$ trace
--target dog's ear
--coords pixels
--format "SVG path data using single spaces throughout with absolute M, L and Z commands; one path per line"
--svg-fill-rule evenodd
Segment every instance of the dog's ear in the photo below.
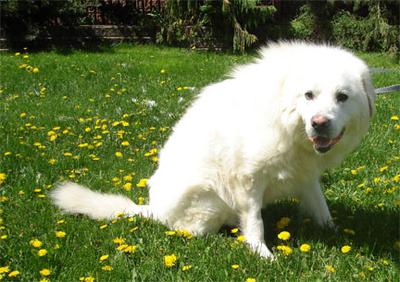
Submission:
M 368 104 L 369 115 L 371 118 L 375 111 L 375 107 L 374 102 L 375 102 L 376 94 L 373 86 L 371 80 L 370 74 L 368 70 L 367 70 L 363 72 L 361 78 L 364 91 Z

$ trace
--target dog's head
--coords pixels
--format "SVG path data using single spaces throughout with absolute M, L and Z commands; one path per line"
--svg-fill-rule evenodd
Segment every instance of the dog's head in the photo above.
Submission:
M 369 121 L 375 109 L 374 107 L 375 93 L 372 85 L 367 66 L 359 59 L 347 51 L 330 47 L 315 46 L 300 52 L 298 61 L 293 63 L 293 68 L 289 73 L 284 82 L 284 92 L 289 92 L 288 99 L 293 99 L 287 103 L 291 103 L 298 120 L 297 125 L 304 128 L 304 144 L 313 149 L 319 154 L 324 154 L 332 150 L 336 147 L 342 147 L 341 151 L 345 152 L 353 150 L 367 130 Z

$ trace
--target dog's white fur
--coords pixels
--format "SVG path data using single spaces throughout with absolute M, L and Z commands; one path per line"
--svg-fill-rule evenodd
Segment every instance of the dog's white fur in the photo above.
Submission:
M 319 178 L 323 171 L 340 163 L 346 154 L 353 150 L 367 131 L 369 121 L 374 109 L 375 94 L 371 82 L 367 66 L 359 59 L 347 51 L 333 47 L 294 42 L 274 44 L 261 50 L 259 59 L 252 63 L 237 68 L 228 79 L 205 87 L 174 128 L 159 157 L 159 167 L 149 181 L 149 205 L 138 206 L 124 196 L 97 193 L 73 183 L 62 184 L 51 193 L 55 204 L 67 212 L 85 214 L 96 219 L 114 217 L 118 212 L 155 218 L 172 229 L 186 230 L 195 235 L 217 232 L 223 224 L 239 224 L 250 248 L 264 257 L 273 257 L 265 243 L 261 209 L 276 200 L 289 197 L 298 197 L 302 208 L 312 216 L 317 224 L 332 226 L 332 219 L 320 187 Z M 311 121 L 316 116 L 323 116 L 331 121 L 329 128 L 324 134 L 325 141 L 337 139 L 328 152 L 322 153 L 316 150 L 319 141 L 315 141 L 316 132 Z M 347 101 L 338 101 L 338 93 L 346 93 Z M 308 100 L 304 94 L 312 90 L 313 98 Z

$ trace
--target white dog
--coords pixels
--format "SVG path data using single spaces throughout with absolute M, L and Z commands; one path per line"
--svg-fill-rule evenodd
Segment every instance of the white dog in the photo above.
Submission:
M 113 217 L 120 212 L 154 218 L 172 229 L 186 230 L 195 235 L 217 232 L 223 224 L 239 224 L 247 243 L 253 251 L 268 259 L 273 257 L 265 243 L 261 208 L 281 198 L 298 197 L 303 209 L 311 215 L 318 225 L 333 226 L 332 219 L 320 187 L 319 178 L 323 171 L 340 163 L 346 154 L 353 150 L 367 131 L 369 121 L 374 111 L 375 94 L 366 64 L 350 53 L 339 48 L 301 43 L 281 43 L 271 45 L 261 51 L 261 56 L 254 63 L 237 68 L 229 78 L 204 88 L 197 99 L 175 126 L 159 157 L 159 167 L 149 181 L 149 205 L 138 206 L 124 196 L 97 193 L 73 183 L 62 184 L 51 193 L 57 206 L 67 212 L 85 214 L 96 219 Z

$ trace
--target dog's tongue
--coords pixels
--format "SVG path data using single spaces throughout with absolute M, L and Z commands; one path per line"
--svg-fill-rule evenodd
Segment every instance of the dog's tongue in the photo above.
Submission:
M 324 153 L 330 150 L 334 142 L 332 141 L 334 140 L 324 137 L 320 136 L 316 136 L 316 137 L 311 138 L 311 140 L 313 143 L 316 150 L 321 153 Z
M 332 140 L 328 138 L 320 136 L 317 136 L 312 138 L 312 141 L 316 146 L 321 147 L 328 147 L 330 145 Z
M 332 146 L 333 146 L 340 141 L 339 140 L 342 138 L 345 129 L 343 129 L 341 133 L 336 137 L 332 139 L 326 138 L 328 137 L 318 136 L 310 137 L 309 140 L 313 143 L 314 147 L 318 152 L 323 153 L 324 153 L 330 150 Z

